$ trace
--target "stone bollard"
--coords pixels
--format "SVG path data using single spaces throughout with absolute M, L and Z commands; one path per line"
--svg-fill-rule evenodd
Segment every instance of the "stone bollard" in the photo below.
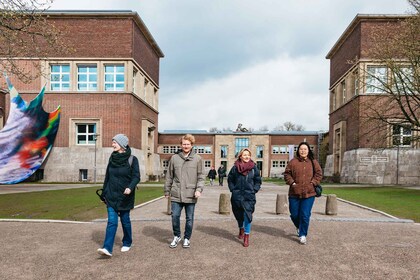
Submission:
M 168 204 L 167 202 L 167 214 L 170 215 L 172 214 L 171 205 L 171 197 L 168 197 L 167 200 Z
M 337 198 L 335 194 L 329 194 L 328 196 L 327 194 L 326 207 L 325 214 L 328 215 L 337 215 L 338 211 L 337 206 Z
M 221 193 L 219 199 L 219 214 L 228 215 L 230 214 L 230 195 L 227 193 Z
M 276 205 L 276 214 L 288 214 L 288 202 L 287 195 L 285 194 L 277 194 Z

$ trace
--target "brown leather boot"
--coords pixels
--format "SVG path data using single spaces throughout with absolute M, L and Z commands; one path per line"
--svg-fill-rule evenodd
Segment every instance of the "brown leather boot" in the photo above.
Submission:
M 248 247 L 249 245 L 249 234 L 244 234 L 244 241 L 243 245 L 244 247 Z
M 244 228 L 240 228 L 239 231 L 238 239 L 239 237 L 239 239 L 243 239 L 244 237 Z

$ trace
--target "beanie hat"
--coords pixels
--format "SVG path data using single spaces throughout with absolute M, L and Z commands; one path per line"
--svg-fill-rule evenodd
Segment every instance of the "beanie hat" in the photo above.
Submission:
M 119 144 L 123 149 L 127 149 L 128 144 L 129 140 L 127 136 L 123 134 L 119 134 L 115 135 L 112 139 L 113 140 Z

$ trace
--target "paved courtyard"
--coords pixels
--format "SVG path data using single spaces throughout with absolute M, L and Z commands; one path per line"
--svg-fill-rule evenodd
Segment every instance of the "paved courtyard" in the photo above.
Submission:
M 250 247 L 244 248 L 236 237 L 237 229 L 233 215 L 221 215 L 217 214 L 219 194 L 227 191 L 226 187 L 207 187 L 196 207 L 196 217 L 190 249 L 181 248 L 171 249 L 167 246 L 172 238 L 170 216 L 166 214 L 167 200 L 161 199 L 138 208 L 132 211 L 134 245 L 128 253 L 120 253 L 122 232 L 119 228 L 112 258 L 102 258 L 95 252 L 103 243 L 106 221 L 100 220 L 89 223 L 0 221 L 0 279 L 211 279 L 415 279 L 419 279 L 420 271 L 419 239 L 420 225 L 408 220 L 402 220 L 344 202 L 338 202 L 338 216 L 325 216 L 325 198 L 316 198 L 307 245 L 300 245 L 293 226 L 287 214 L 275 215 L 276 195 L 287 193 L 287 187 L 264 184 L 262 191 L 258 193 L 256 209 L 250 240 Z

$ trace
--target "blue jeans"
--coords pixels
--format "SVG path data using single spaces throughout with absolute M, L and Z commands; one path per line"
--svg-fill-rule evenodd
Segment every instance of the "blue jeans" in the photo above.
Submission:
M 289 197 L 289 205 L 290 215 L 291 219 L 295 226 L 295 227 L 299 229 L 299 237 L 303 236 L 307 236 L 312 208 L 314 203 L 315 197 L 303 198 Z
M 248 217 L 244 211 L 244 220 L 242 225 L 239 225 L 240 228 L 244 228 L 244 233 L 246 234 L 250 234 L 251 227 L 251 223 L 248 218 Z
M 189 239 L 191 238 L 193 226 L 194 216 L 195 203 L 181 203 L 172 201 L 171 203 L 172 215 L 172 224 L 174 237 L 175 236 L 181 237 L 180 224 L 180 219 L 182 208 L 185 207 L 186 219 L 184 238 Z
M 114 241 L 117 230 L 118 224 L 118 214 L 119 212 L 123 231 L 123 237 L 122 242 L 124 246 L 130 247 L 132 243 L 132 230 L 130 216 L 130 211 L 120 211 L 116 212 L 112 207 L 107 207 L 108 215 L 108 220 L 103 248 L 107 249 L 111 254 L 113 249 Z

